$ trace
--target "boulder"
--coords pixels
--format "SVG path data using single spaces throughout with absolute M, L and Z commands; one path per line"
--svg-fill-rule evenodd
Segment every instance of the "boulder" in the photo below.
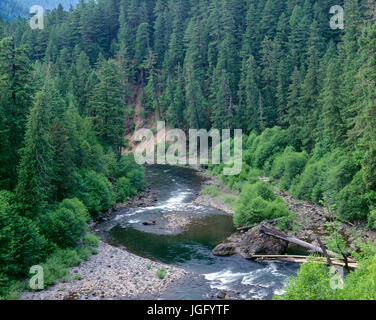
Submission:
M 216 248 L 213 249 L 213 254 L 217 256 L 230 256 L 238 253 L 237 250 L 237 245 L 239 244 L 230 242 L 228 243 L 223 243 L 219 244 Z
M 248 259 L 255 255 L 282 255 L 286 253 L 288 246 L 288 242 L 274 237 L 269 236 L 259 232 L 259 230 L 257 230 L 246 233 L 243 238 L 239 245 L 239 254 L 245 258 Z
M 220 244 L 212 251 L 214 255 L 223 256 L 227 256 L 231 255 L 238 254 L 247 259 L 251 259 L 255 255 L 283 255 L 287 252 L 288 246 L 288 242 L 274 237 L 269 236 L 259 231 L 259 229 L 251 230 L 246 233 L 237 233 L 233 235 Z
M 150 221 L 146 221 L 142 223 L 143 225 L 147 226 L 151 226 L 156 225 L 156 221 L 154 221 L 148 220 Z
M 219 292 L 217 295 L 217 298 L 223 300 L 224 300 L 227 294 L 226 292 L 222 291 L 223 292 Z

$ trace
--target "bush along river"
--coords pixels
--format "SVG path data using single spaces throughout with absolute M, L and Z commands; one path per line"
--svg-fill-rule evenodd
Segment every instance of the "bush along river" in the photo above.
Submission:
M 271 299 L 273 295 L 282 293 L 287 277 L 295 275 L 298 269 L 299 265 L 283 262 L 256 262 L 247 260 L 237 255 L 229 257 L 217 257 L 212 254 L 213 248 L 234 232 L 234 228 L 231 215 L 217 209 L 196 204 L 194 201 L 199 194 L 203 180 L 194 170 L 187 168 L 163 166 L 148 166 L 146 170 L 147 181 L 156 198 L 153 204 L 147 207 L 128 208 L 119 212 L 97 226 L 100 235 L 105 242 L 116 247 L 123 248 L 138 256 L 186 270 L 191 274 L 169 286 L 165 292 L 158 296 L 148 295 L 139 296 L 140 299 L 191 299 L 195 300 L 224 298 L 237 299 Z

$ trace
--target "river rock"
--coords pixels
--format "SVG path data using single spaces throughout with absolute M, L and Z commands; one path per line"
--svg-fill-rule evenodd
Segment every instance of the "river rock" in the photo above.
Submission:
M 146 221 L 142 223 L 143 225 L 147 226 L 151 226 L 156 225 L 156 221 L 154 221 L 148 220 L 150 221 Z
M 262 233 L 258 231 L 260 230 L 257 230 L 246 233 L 243 238 L 239 245 L 239 254 L 247 259 L 251 258 L 255 255 L 282 255 L 286 253 L 288 247 L 288 243 L 286 241 L 269 236 Z
M 243 257 L 247 259 L 251 259 L 255 255 L 282 255 L 286 253 L 288 246 L 288 242 L 272 237 L 268 236 L 256 229 L 257 230 L 252 230 L 245 233 L 237 233 L 233 235 L 217 246 L 213 251 L 213 255 L 223 256 L 227 256 L 235 254 L 239 254 Z
M 217 298 L 223 300 L 226 298 L 227 294 L 226 292 L 222 291 L 223 292 L 219 292 L 217 295 Z

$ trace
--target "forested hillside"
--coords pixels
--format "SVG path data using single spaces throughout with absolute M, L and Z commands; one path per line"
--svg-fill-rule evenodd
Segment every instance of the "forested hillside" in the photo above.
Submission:
M 117 201 L 122 201 L 143 187 L 143 171 L 128 157 L 122 157 L 122 151 L 129 146 L 123 136 L 135 128 L 124 124 L 133 122 L 134 112 L 133 97 L 138 88 L 142 88 L 142 96 L 138 97 L 144 107 L 145 120 L 153 115 L 175 128 L 243 128 L 245 149 L 243 170 L 240 176 L 224 178 L 228 184 L 241 190 L 244 183 L 261 173 L 277 179 L 281 189 L 288 190 L 298 198 L 323 203 L 335 211 L 339 220 L 365 223 L 370 228 L 376 228 L 376 157 L 375 52 L 376 28 L 374 12 L 363 0 L 115 0 L 80 0 L 76 8 L 68 12 L 61 7 L 47 13 L 44 30 L 32 30 L 24 20 L 0 24 L 0 188 L 0 240 L 0 280 L 3 288 L 8 288 L 12 281 L 26 275 L 27 267 L 46 258 L 59 250 L 74 247 L 84 235 L 88 211 L 93 217 L 108 209 Z M 334 5 L 343 5 L 346 14 L 345 29 L 331 30 L 329 8 Z M 249 216 L 252 204 L 247 203 L 246 212 L 238 211 L 240 225 L 254 220 Z
M 74 7 L 78 2 L 78 0 L 36 0 L 31 3 L 29 0 L 2 0 L 0 3 L 0 17 L 5 20 L 10 20 L 19 17 L 19 16 L 24 17 L 28 17 L 29 11 L 32 5 L 38 5 L 42 6 L 46 10 L 51 10 L 57 8 L 60 3 L 64 9 L 69 10 L 71 6 Z

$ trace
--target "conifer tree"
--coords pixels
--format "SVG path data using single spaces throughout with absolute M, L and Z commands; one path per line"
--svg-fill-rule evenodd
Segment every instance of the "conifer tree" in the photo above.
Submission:
M 118 67 L 112 60 L 102 62 L 98 75 L 98 79 L 99 81 L 92 91 L 90 104 L 94 118 L 95 130 L 103 143 L 114 150 L 119 157 L 123 146 L 124 124 L 125 120 L 124 91 L 121 82 L 121 75 Z
M 16 190 L 16 194 L 22 215 L 34 218 L 46 210 L 52 195 L 52 186 L 51 182 L 53 174 L 53 164 L 54 152 L 51 139 L 50 129 L 52 118 L 52 106 L 55 102 L 56 94 L 56 89 L 48 85 L 40 92 L 36 96 L 34 105 L 28 118 L 24 147 L 21 151 L 21 159 L 18 171 L 18 182 Z
M 34 91 L 32 69 L 31 64 L 27 56 L 27 51 L 24 47 L 16 48 L 15 37 L 8 37 L 0 41 L 0 111 L 3 116 L 0 129 L 1 134 L 0 149 L 0 187 L 5 188 L 10 190 L 14 188 L 17 175 L 16 170 L 19 159 L 19 149 L 21 148 L 25 131 L 26 123 L 28 112 L 32 105 L 32 100 Z

